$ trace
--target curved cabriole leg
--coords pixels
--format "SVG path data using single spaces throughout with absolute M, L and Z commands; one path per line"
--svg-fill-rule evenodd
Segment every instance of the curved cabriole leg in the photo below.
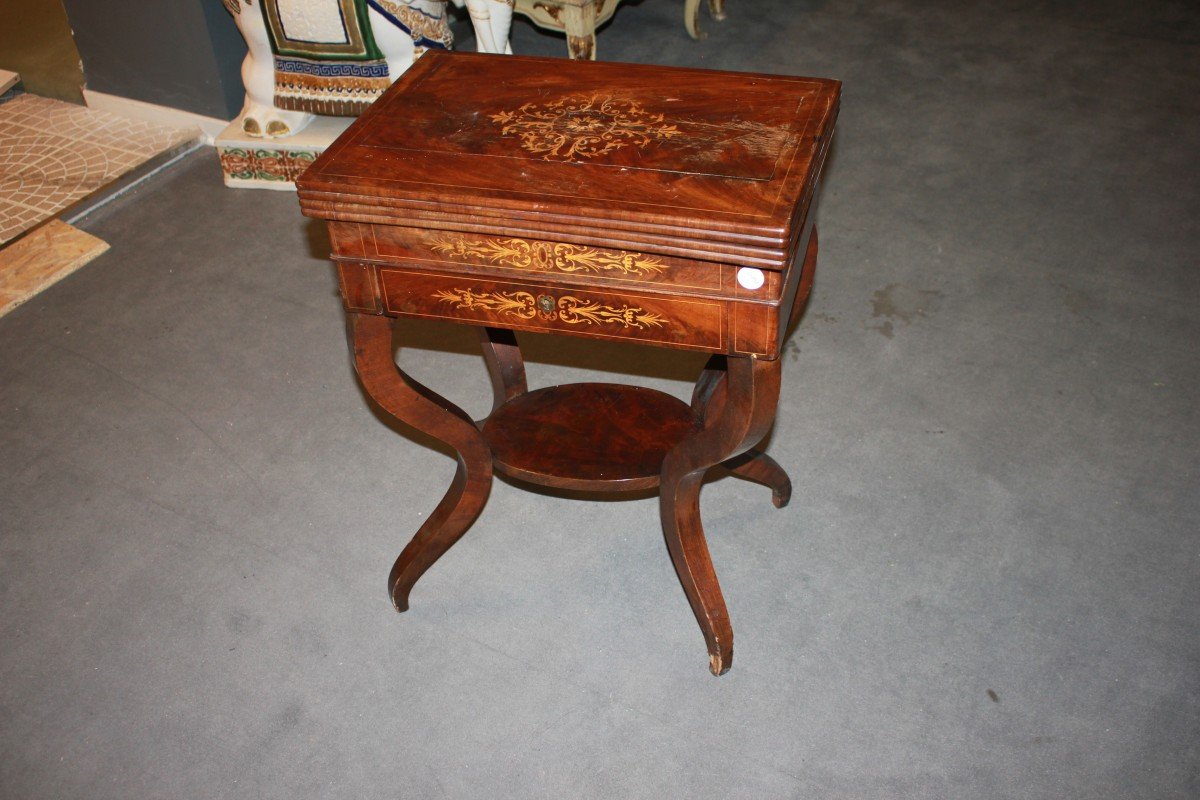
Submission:
M 476 518 L 486 502 L 492 482 L 492 460 L 490 451 L 474 422 L 460 409 L 405 375 L 395 364 L 392 346 L 392 323 L 390 318 L 356 313 L 352 318 L 353 345 L 357 372 L 368 395 L 393 417 L 449 445 L 457 454 L 458 467 L 450 489 L 397 559 L 389 577 L 389 593 L 397 611 L 407 611 L 409 593 L 416 582 L 463 534 Z
M 780 362 L 743 357 L 728 357 L 724 378 L 717 375 L 719 361 L 712 359 L 698 383 L 694 401 L 703 406 L 694 431 L 667 454 L 661 471 L 660 510 L 667 545 L 685 592 L 706 640 L 713 675 L 722 675 L 731 667 L 733 651 L 732 629 L 700 521 L 699 492 L 707 469 L 746 451 L 765 436 L 773 420 L 779 392 Z
M 528 390 L 523 358 L 513 330 L 490 328 L 479 329 L 484 358 L 493 387 L 494 395 L 493 412 L 509 400 L 526 393 Z
M 725 0 L 708 0 L 708 6 L 710 13 L 714 20 L 720 21 L 726 19 L 726 14 L 724 8 L 725 4 Z
M 778 508 L 782 508 L 789 502 L 792 489 L 790 480 L 783 468 L 769 456 L 757 449 L 751 449 L 744 453 L 723 461 L 721 466 L 741 477 L 764 485 L 772 490 L 772 502 Z M 722 382 L 726 377 L 726 356 L 716 355 L 710 358 L 694 388 L 691 404 L 694 416 L 698 425 L 702 425 L 707 416 L 719 413 L 725 398 L 725 388 Z

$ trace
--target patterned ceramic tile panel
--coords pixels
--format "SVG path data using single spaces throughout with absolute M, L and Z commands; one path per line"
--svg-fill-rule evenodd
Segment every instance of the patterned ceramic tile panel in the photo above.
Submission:
M 0 243 L 10 239 L 84 197 L 157 154 L 196 138 L 196 131 L 166 128 L 24 93 L 0 105 Z

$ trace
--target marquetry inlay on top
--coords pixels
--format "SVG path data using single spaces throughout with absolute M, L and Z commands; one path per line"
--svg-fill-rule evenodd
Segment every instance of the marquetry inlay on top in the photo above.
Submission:
M 595 93 L 588 95 L 569 95 L 545 103 L 529 102 L 514 110 L 504 110 L 492 114 L 491 119 L 500 129 L 501 135 L 517 137 L 523 149 L 547 160 L 578 161 L 598 158 L 623 147 L 652 147 L 682 134 L 678 126 L 667 121 L 664 113 L 650 113 L 636 100 L 610 93 Z
M 355 221 L 406 220 L 438 214 L 442 219 L 492 225 L 496 235 L 527 226 L 520 223 L 549 212 L 595 229 L 622 229 L 626 243 L 639 245 L 642 230 L 659 238 L 676 235 L 691 241 L 737 242 L 780 252 L 795 242 L 796 207 L 805 203 L 835 121 L 840 87 L 836 81 L 612 63 L 432 52 L 425 55 L 309 169 L 299 182 L 301 199 L 307 213 Z
M 790 142 L 798 133 L 795 123 L 806 119 L 819 85 L 779 78 L 746 79 L 734 84 L 703 71 L 656 69 L 660 85 L 643 87 L 625 74 L 638 65 L 604 64 L 584 66 L 584 81 L 570 75 L 578 66 L 556 59 L 561 68 L 534 85 L 524 79 L 527 58 L 499 58 L 460 53 L 419 60 L 414 77 L 400 79 L 401 90 L 377 101 L 374 114 L 396 114 L 404 125 L 375 125 L 354 140 L 357 145 L 378 150 L 446 157 L 483 155 L 521 160 L 546 160 L 548 143 L 562 140 L 553 158 L 568 161 L 587 161 L 589 165 L 761 181 L 773 177 Z M 479 61 L 485 61 L 494 78 L 484 81 L 477 74 Z M 490 165 L 495 170 L 504 171 L 504 165 Z

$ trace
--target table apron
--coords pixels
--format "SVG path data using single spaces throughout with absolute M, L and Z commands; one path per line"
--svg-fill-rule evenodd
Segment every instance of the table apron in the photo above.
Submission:
M 344 261 L 338 263 L 341 291 L 348 311 L 440 320 L 493 327 L 638 342 L 663 347 L 736 355 L 752 355 L 769 359 L 779 357 L 779 306 L 718 298 L 674 297 L 631 291 L 482 277 L 455 273 L 445 274 Z

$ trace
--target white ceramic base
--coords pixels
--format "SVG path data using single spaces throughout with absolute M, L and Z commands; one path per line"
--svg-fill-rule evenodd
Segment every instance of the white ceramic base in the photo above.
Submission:
M 319 116 L 300 132 L 291 136 L 272 139 L 249 137 L 242 131 L 240 117 L 229 124 L 214 142 L 221 164 L 225 186 L 233 188 L 253 188 L 294 191 L 294 179 L 353 122 L 355 118 Z

